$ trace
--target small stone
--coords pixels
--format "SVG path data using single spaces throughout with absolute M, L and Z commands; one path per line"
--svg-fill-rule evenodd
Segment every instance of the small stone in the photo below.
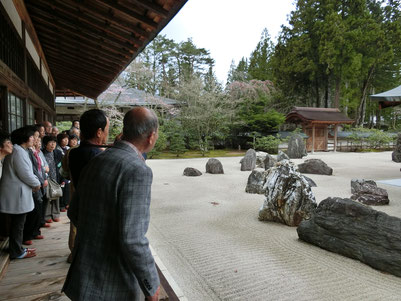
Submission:
M 191 167 L 188 167 L 184 169 L 183 175 L 185 176 L 189 176 L 191 177 L 196 176 L 200 176 L 202 175 L 202 171 L 201 173 L 200 171 L 196 169 Z
M 377 185 L 373 180 L 357 179 L 352 179 L 351 182 L 351 193 L 372 193 Z
M 389 199 L 387 196 L 371 194 L 354 194 L 351 196 L 351 200 L 352 199 L 366 205 L 377 206 L 384 205 L 388 205 L 389 203 Z
M 248 149 L 241 163 L 241 171 L 250 171 L 254 169 L 256 165 L 256 153 L 254 149 Z
M 211 159 L 210 158 L 206 164 L 206 173 L 215 174 L 224 174 L 224 172 L 222 164 L 218 159 L 212 158 Z
M 305 144 L 304 139 L 301 135 L 297 134 L 295 134 L 290 137 L 288 144 L 287 154 L 290 159 L 299 159 L 303 157 L 303 156 L 307 156 L 307 153 Z
M 320 159 L 309 159 L 305 161 L 305 162 L 298 165 L 298 168 L 301 173 L 317 174 L 326 175 L 332 175 L 333 171 L 333 169 L 331 168 L 324 162 Z
M 266 157 L 268 154 L 268 153 L 260 151 L 257 151 L 256 154 L 256 168 L 263 168 L 264 170 L 265 166 L 264 162 L 266 158 Z
M 371 180 L 367 180 L 351 179 L 351 191 L 353 194 L 350 198 L 366 205 L 385 205 L 389 204 L 389 200 L 387 191 L 385 189 L 377 187 L 376 181 Z
M 277 161 L 274 157 L 269 154 L 267 154 L 267 156 L 265 158 L 264 162 L 264 166 L 265 170 L 267 170 L 274 166 L 277 162 Z
M 266 180 L 266 176 L 268 172 L 261 168 L 255 168 L 251 173 L 248 178 L 247 186 L 246 187 L 245 191 L 248 193 L 260 194 L 264 194 L 265 191 L 264 186 Z
M 400 163 L 401 161 L 401 133 L 399 133 L 398 136 L 396 144 L 395 149 L 392 154 L 392 161 Z

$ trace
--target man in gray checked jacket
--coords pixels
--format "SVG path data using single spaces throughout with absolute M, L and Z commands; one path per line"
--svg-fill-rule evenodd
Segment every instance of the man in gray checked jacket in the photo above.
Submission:
M 148 152 L 153 148 L 158 137 L 158 121 L 154 112 L 145 108 L 140 107 L 127 112 L 124 118 L 123 136 L 121 141 L 116 142 L 114 146 L 93 158 L 82 171 L 77 189 L 68 211 L 68 216 L 77 227 L 77 235 L 73 252 L 73 259 L 63 289 L 66 295 L 73 300 L 120 300 L 139 300 L 141 289 L 147 300 L 157 300 L 159 292 L 159 280 L 153 257 L 150 252 L 148 240 L 145 236 L 149 223 L 149 210 L 151 194 L 152 172 L 145 162 L 141 154 Z

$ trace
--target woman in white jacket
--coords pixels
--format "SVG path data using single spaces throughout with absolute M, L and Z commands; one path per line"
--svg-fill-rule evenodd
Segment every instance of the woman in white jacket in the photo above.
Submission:
M 0 183 L 0 212 L 8 214 L 11 220 L 11 224 L 9 242 L 10 259 L 32 257 L 36 255 L 35 249 L 26 249 L 22 248 L 23 230 L 24 224 L 27 213 L 33 210 L 34 204 L 31 192 L 40 189 L 40 182 L 34 174 L 32 164 L 27 149 L 33 146 L 34 138 L 34 133 L 31 127 L 24 127 L 11 132 L 11 140 L 14 145 L 13 153 L 5 158 L 3 168 L 3 172 Z

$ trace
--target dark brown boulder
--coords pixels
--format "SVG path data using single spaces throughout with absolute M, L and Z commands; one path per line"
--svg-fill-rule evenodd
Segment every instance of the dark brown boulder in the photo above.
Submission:
M 311 219 L 307 220 L 301 222 L 297 229 L 299 239 L 318 246 L 324 249 L 352 258 L 359 260 L 379 270 L 401 277 L 401 219 L 373 209 L 371 207 L 361 204 L 350 199 L 334 198 L 327 198 L 320 203 Z
M 200 171 L 196 169 L 191 167 L 188 167 L 184 169 L 183 175 L 185 176 L 189 176 L 191 177 L 196 176 L 200 176 L 202 175 L 202 171 L 201 173 Z
M 387 191 L 385 189 L 377 187 L 377 184 L 372 180 L 367 180 L 351 179 L 351 191 L 353 194 L 350 198 L 366 205 L 385 205 L 389 204 L 389 200 Z
M 315 174 L 328 175 L 332 175 L 333 171 L 333 169 L 331 168 L 324 162 L 320 159 L 309 159 L 305 161 L 305 162 L 298 165 L 299 172 L 304 173 Z

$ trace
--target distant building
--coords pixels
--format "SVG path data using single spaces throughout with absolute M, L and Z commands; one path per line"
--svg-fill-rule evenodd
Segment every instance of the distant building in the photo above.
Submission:
M 100 107 L 109 106 L 116 106 L 124 113 L 136 106 L 146 106 L 164 113 L 178 106 L 178 102 L 173 99 L 150 95 L 143 91 L 132 88 L 123 88 L 113 84 L 109 88 L 98 97 L 97 101 Z M 71 121 L 75 119 L 79 119 L 80 116 L 85 110 L 92 109 L 97 107 L 95 100 L 81 96 L 79 97 L 67 97 L 56 97 L 56 105 L 57 121 Z
M 349 118 L 337 108 L 325 108 L 303 107 L 295 107 L 286 115 L 286 122 L 302 125 L 302 130 L 308 137 L 306 144 L 307 151 L 313 152 L 316 151 L 328 151 L 328 133 L 332 128 L 334 132 L 334 151 L 336 151 L 338 126 L 344 124 L 351 124 L 355 121 Z
M 83 96 L 94 99 L 98 98 L 110 85 L 126 67 L 167 24 L 188 0 L 160 0 L 156 1 L 142 0 L 97 1 L 51 0 L 0 0 L 0 128 L 9 132 L 24 125 L 38 123 L 47 120 L 53 123 L 56 119 L 56 109 L 55 100 L 56 96 Z M 77 105 L 81 105 L 79 99 L 75 98 Z M 68 107 L 76 107 L 70 102 Z

